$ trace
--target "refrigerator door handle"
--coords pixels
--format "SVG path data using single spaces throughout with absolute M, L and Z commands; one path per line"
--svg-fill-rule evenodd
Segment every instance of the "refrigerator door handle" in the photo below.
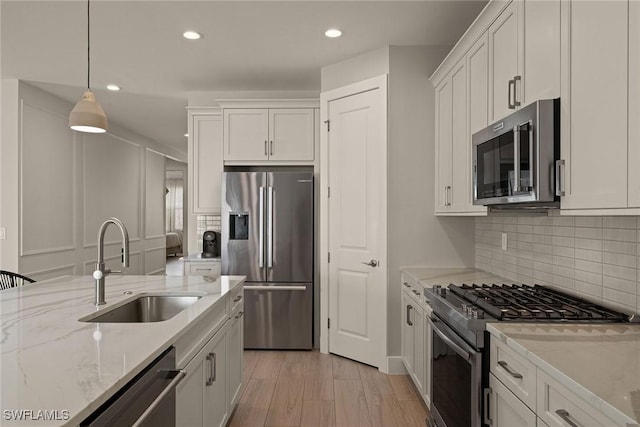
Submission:
M 280 286 L 276 285 L 272 286 L 261 286 L 245 285 L 243 289 L 246 290 L 250 290 L 273 291 L 303 291 L 307 290 L 307 286 Z
M 259 234 L 258 232 L 259 239 L 259 251 L 258 249 L 259 257 L 259 267 L 262 268 L 264 267 L 264 187 L 260 185 L 259 190 Z
M 270 186 L 266 189 L 268 190 L 267 205 L 267 267 L 272 269 L 273 265 L 273 188 L 274 187 Z

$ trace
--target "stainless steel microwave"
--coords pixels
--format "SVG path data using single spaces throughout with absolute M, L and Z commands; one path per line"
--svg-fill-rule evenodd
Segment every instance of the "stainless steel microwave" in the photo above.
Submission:
M 560 99 L 538 100 L 524 107 L 484 129 L 472 135 L 473 157 L 473 205 L 514 205 L 512 207 L 558 207 L 559 199 L 555 186 L 555 170 L 556 162 L 559 158 L 559 148 L 560 130 L 559 115 Z

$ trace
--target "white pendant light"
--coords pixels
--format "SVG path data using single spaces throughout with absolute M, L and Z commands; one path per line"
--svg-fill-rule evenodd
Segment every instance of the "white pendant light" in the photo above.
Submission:
M 87 0 L 87 89 L 70 113 L 69 120 L 69 125 L 71 129 L 82 132 L 97 133 L 102 133 L 106 132 L 108 123 L 107 117 L 104 111 L 96 99 L 94 94 L 90 88 L 90 7 L 89 0 Z

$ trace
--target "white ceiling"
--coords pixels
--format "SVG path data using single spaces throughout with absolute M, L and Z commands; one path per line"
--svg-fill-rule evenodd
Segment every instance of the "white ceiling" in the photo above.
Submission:
M 91 86 L 111 121 L 168 146 L 186 152 L 186 108 L 188 93 L 203 91 L 300 91 L 320 93 L 320 68 L 385 45 L 453 45 L 485 5 L 485 0 L 405 1 L 240 1 L 210 1 L 92 0 L 91 5 Z M 73 103 L 79 99 L 86 85 L 86 0 L 56 1 L 1 0 L 2 77 L 28 81 Z M 343 29 L 344 35 L 338 39 L 328 39 L 322 34 L 329 26 Z M 188 28 L 204 34 L 199 41 L 189 41 L 180 36 Z M 116 83 L 124 89 L 116 94 L 103 88 L 109 83 Z

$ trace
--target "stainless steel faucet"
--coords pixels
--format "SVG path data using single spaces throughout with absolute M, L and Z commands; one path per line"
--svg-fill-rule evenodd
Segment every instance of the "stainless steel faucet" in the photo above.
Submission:
M 115 224 L 120 230 L 122 237 L 123 246 L 122 251 L 122 264 L 125 268 L 129 266 L 129 239 L 127 230 L 122 221 L 117 218 L 113 217 L 106 220 L 100 227 L 98 231 L 97 248 L 98 253 L 95 267 L 96 269 L 93 273 L 93 277 L 95 280 L 95 305 L 97 306 L 105 304 L 105 277 L 111 273 L 119 273 L 122 271 L 113 271 L 105 268 L 104 257 L 104 238 L 105 232 L 109 224 Z

